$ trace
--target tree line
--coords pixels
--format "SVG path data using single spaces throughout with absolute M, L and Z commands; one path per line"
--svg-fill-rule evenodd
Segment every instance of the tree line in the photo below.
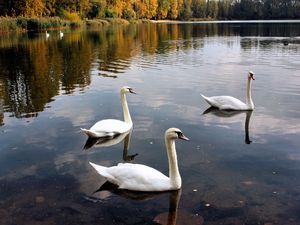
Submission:
M 18 16 L 29 17 L 49 17 L 58 16 L 63 17 L 67 15 L 83 19 L 87 18 L 91 19 L 98 18 L 113 18 L 136 19 L 163 19 L 186 20 L 193 18 L 206 19 L 300 19 L 300 0 L 0 0 L 0 16 L 7 16 L 14 17 Z

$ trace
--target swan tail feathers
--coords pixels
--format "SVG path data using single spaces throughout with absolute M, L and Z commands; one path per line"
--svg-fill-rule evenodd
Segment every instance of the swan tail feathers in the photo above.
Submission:
M 208 102 L 209 100 L 209 98 L 202 94 L 200 94 L 203 99 Z
M 108 168 L 100 165 L 95 164 L 91 162 L 88 163 L 97 171 L 97 173 L 106 178 L 111 178 L 111 176 L 107 171 Z
M 96 138 L 99 137 L 98 134 L 90 130 L 82 128 L 80 128 L 81 130 L 82 131 L 88 136 L 92 138 Z
M 214 106 L 214 104 L 212 104 L 211 99 L 210 101 L 209 97 L 207 97 L 202 94 L 200 94 L 202 97 L 209 105 Z

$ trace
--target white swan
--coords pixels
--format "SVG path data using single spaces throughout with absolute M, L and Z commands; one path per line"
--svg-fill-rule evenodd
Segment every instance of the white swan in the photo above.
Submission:
M 188 140 L 179 129 L 175 128 L 169 128 L 165 133 L 165 142 L 167 150 L 168 159 L 169 165 L 169 177 L 166 176 L 159 171 L 145 165 L 139 164 L 124 163 L 120 163 L 116 166 L 110 167 L 106 167 L 95 164 L 90 162 L 90 163 L 99 174 L 107 179 L 111 183 L 115 184 L 121 189 L 125 189 L 135 191 L 162 191 L 177 190 L 181 188 L 181 179 L 180 174 L 178 169 L 176 149 L 175 148 L 175 139 L 179 139 Z
M 251 96 L 251 80 L 255 80 L 253 71 L 249 71 L 248 76 L 247 86 L 247 90 L 246 103 L 243 102 L 238 99 L 235 98 L 230 96 L 217 96 L 207 97 L 203 95 L 201 95 L 206 101 L 206 102 L 212 106 L 221 110 L 252 110 L 254 109 L 254 105 Z
M 62 38 L 64 35 L 62 31 L 60 29 L 59 33 L 59 37 Z
M 47 31 L 46 29 L 45 33 L 46 39 L 48 39 L 50 35 Z
M 89 137 L 94 138 L 104 137 L 109 136 L 113 136 L 119 134 L 125 133 L 131 129 L 133 125 L 129 111 L 127 102 L 126 97 L 126 93 L 136 93 L 129 87 L 126 86 L 122 87 L 120 91 L 122 107 L 123 109 L 124 121 L 113 119 L 107 119 L 99 121 L 93 125 L 90 129 L 85 129 L 81 128 L 82 131 L 86 133 Z

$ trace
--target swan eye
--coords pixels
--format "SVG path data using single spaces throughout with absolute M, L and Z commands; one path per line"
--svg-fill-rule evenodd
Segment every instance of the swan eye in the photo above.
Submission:
M 254 73 L 253 72 L 249 72 L 249 77 L 254 80 L 255 80 Z
M 183 136 L 183 133 L 179 131 L 175 131 L 175 132 L 178 136 L 179 137 Z
M 176 135 L 177 133 L 178 138 L 184 140 L 188 141 L 190 139 L 186 137 L 183 133 L 179 131 L 175 131 Z
M 132 88 L 127 88 L 130 93 L 136 94 L 136 92 L 134 92 Z

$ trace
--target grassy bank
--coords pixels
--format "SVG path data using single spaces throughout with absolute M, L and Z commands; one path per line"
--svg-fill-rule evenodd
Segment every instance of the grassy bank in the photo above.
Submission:
M 82 27 L 86 26 L 88 28 L 97 28 L 109 25 L 127 25 L 130 23 L 140 23 L 137 21 L 129 21 L 124 19 L 114 18 L 86 20 L 82 20 L 78 19 L 74 20 L 70 19 L 62 19 L 58 17 L 40 18 L 32 18 L 18 17 L 14 18 L 10 17 L 0 17 L 0 33 L 18 32 L 35 31 L 49 30 L 60 29 L 66 29 Z
M 10 17 L 1 17 L 0 20 L 0 31 L 1 33 L 12 32 L 16 32 L 33 31 L 33 30 L 37 31 L 51 29 L 61 29 L 79 27 L 83 25 L 83 23 L 81 20 L 75 21 L 68 20 L 62 19 L 58 17 L 44 18 L 32 18 L 18 17 L 14 18 Z

